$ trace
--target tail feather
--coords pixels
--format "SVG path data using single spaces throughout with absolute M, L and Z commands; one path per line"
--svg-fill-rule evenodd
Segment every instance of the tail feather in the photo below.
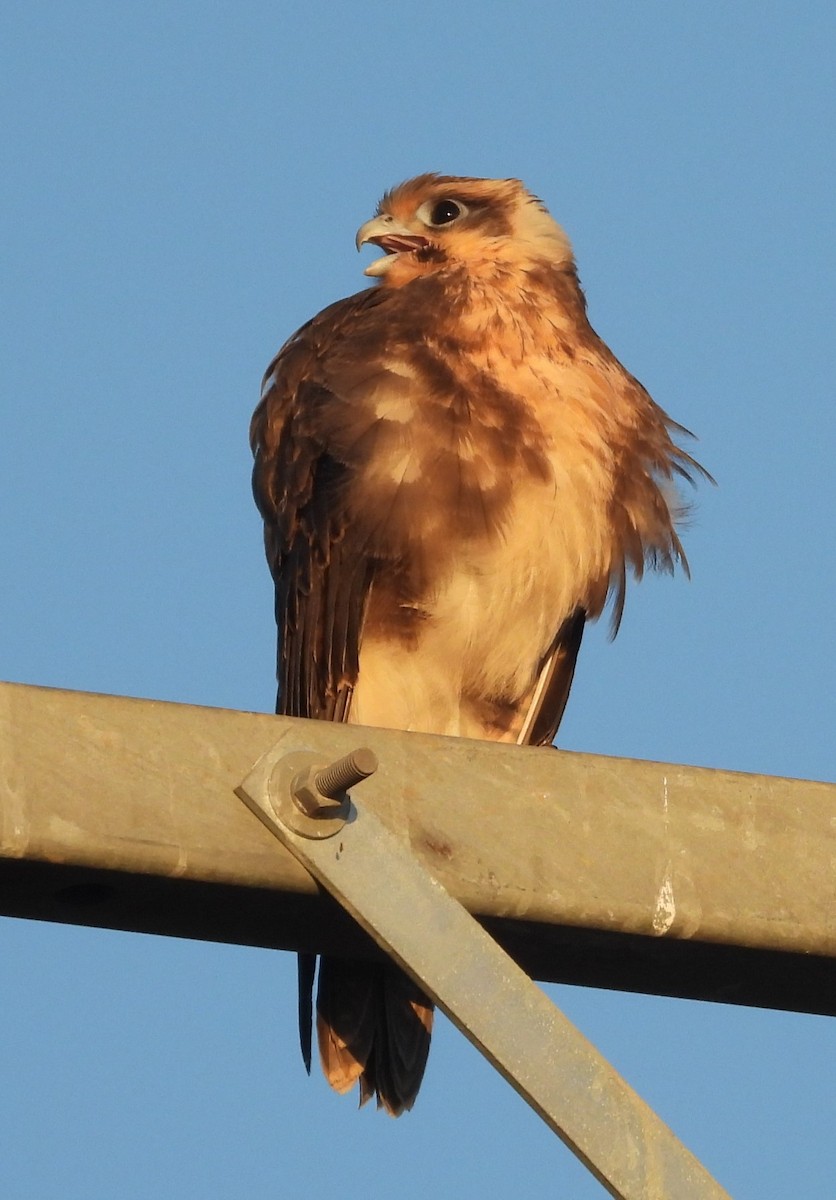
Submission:
M 385 970 L 383 977 L 383 1000 L 381 1015 L 381 1045 L 386 1047 L 386 1053 L 376 1056 L 376 1080 L 378 1103 L 394 1116 L 412 1108 L 424 1074 L 429 1050 L 434 1011 L 431 1002 L 406 974 L 396 968 Z
M 317 1036 L 322 1069 L 331 1086 L 341 1094 L 350 1090 L 361 1076 L 374 1048 L 376 1019 L 376 993 L 373 976 L 369 977 L 370 968 L 364 964 L 336 959 L 320 959 L 316 1007 Z
M 345 1093 L 359 1081 L 361 1105 L 376 1094 L 379 1106 L 395 1117 L 413 1106 L 424 1074 L 429 1048 L 434 1007 L 417 985 L 397 967 L 390 963 L 370 964 L 326 958 L 320 960 L 317 999 L 317 1031 L 321 1064 L 329 1084 L 338 1092 Z
M 316 956 L 312 954 L 300 953 L 297 958 L 298 988 L 298 1016 L 300 1047 L 306 1071 L 310 1076 L 312 1056 L 312 1033 L 313 1009 L 312 996 L 316 965 Z

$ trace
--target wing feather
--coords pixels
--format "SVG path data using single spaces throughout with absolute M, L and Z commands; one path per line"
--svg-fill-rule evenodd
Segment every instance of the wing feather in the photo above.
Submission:
M 267 369 L 262 397 L 251 424 L 251 440 L 254 456 L 253 489 L 264 522 L 267 556 L 276 587 L 276 618 L 278 629 L 278 712 L 290 716 L 346 720 L 358 669 L 359 651 L 368 597 L 375 570 L 374 548 L 349 515 L 349 499 L 356 476 L 355 464 L 333 456 L 328 428 L 345 403 L 334 386 L 324 382 L 327 347 L 353 313 L 363 308 L 370 291 L 332 306 L 302 328 L 288 341 Z
M 557 733 L 569 696 L 586 620 L 586 612 L 579 608 L 563 622 L 545 659 L 521 729 L 517 739 L 517 744 L 540 746 L 551 745 Z

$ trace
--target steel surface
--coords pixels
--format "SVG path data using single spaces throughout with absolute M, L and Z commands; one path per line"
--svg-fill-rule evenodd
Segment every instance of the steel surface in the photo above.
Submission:
M 232 789 L 275 743 L 327 765 L 362 744 L 372 748 L 381 766 L 363 785 L 363 801 L 448 891 L 481 921 L 522 966 L 536 978 L 828 1013 L 836 1009 L 836 786 L 825 784 L 478 742 L 0 683 L 0 913 L 285 948 L 377 954 L 373 944 L 314 883 L 307 872 L 247 815 Z
M 348 802 L 345 824 L 328 838 L 312 838 L 299 833 L 279 816 L 287 797 L 287 778 L 278 767 L 283 749 L 267 754 L 236 791 L 252 811 L 368 932 L 423 988 L 610 1192 L 620 1200 L 718 1200 L 729 1195 L 585 1038 L 415 858 L 409 846 L 392 834 L 360 800 Z

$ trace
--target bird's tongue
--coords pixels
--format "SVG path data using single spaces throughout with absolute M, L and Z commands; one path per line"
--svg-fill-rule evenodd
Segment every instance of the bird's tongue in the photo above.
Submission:
M 417 250 L 428 244 L 426 239 L 420 236 L 393 235 L 384 235 L 371 239 L 373 243 L 378 245 L 388 254 L 392 254 Z

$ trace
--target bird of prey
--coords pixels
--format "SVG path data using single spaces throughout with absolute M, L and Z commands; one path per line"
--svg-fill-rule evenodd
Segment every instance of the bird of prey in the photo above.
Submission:
M 612 598 L 614 630 L 621 619 L 627 574 L 687 565 L 676 527 L 683 510 L 675 482 L 706 473 L 676 441 L 688 432 L 669 418 L 590 327 L 569 239 L 522 182 L 424 174 L 389 190 L 355 239 L 384 251 L 365 271 L 377 284 L 324 309 L 290 338 L 267 369 L 251 427 L 256 501 L 264 521 L 267 556 L 274 580 L 278 643 L 279 712 L 288 715 L 530 745 L 550 745 L 563 715 L 586 620 L 597 618 Z M 372 1095 L 393 1116 L 412 1106 L 424 1072 L 432 1021 L 432 1004 L 395 965 L 363 964 L 325 957 L 319 964 L 316 1023 L 321 1063 L 331 1086 L 343 1093 L 359 1081 L 361 1104 Z M 301 1041 L 310 1069 L 313 957 L 300 959 Z

